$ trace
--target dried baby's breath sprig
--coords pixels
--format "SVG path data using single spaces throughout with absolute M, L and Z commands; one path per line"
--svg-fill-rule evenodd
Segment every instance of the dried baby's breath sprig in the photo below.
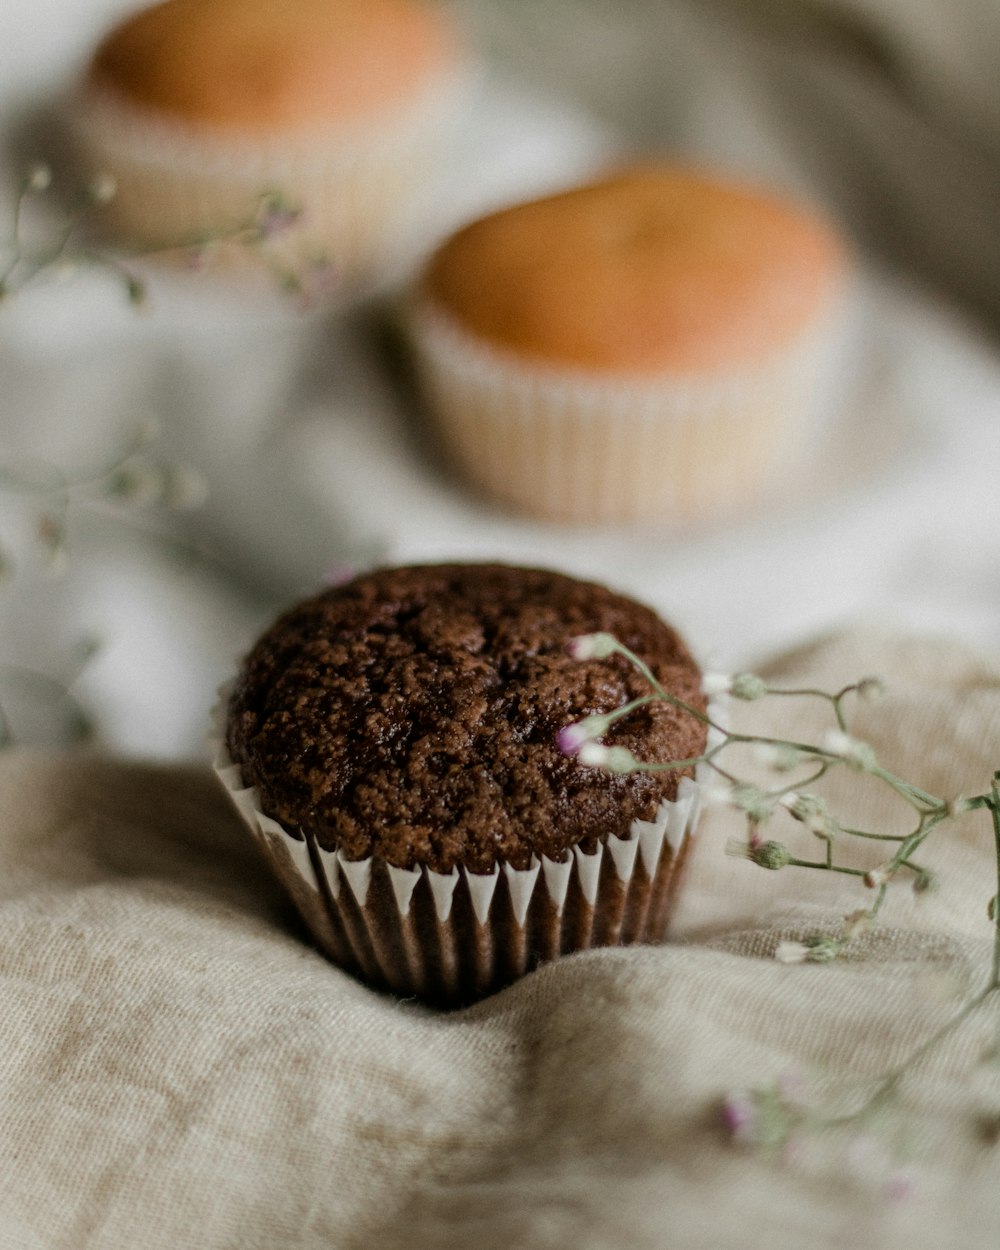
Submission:
M 76 695 L 75 686 L 100 649 L 100 639 L 88 636 L 80 639 L 70 654 L 67 671 L 58 677 L 29 667 L 0 659 L 0 751 L 19 744 L 9 704 L 16 695 L 26 696 L 34 706 L 44 705 L 58 722 L 60 740 L 65 745 L 74 745 L 89 741 L 96 735 L 97 727 L 93 717 Z
M 593 715 L 560 731 L 558 745 L 585 766 L 606 767 L 615 771 L 674 772 L 698 768 L 712 789 L 724 786 L 724 801 L 744 814 L 747 824 L 746 839 L 729 838 L 725 852 L 771 871 L 798 868 L 852 876 L 876 895 L 870 905 L 847 914 L 840 932 L 779 942 L 773 956 L 785 965 L 832 963 L 874 926 L 891 887 L 904 878 L 918 895 L 937 888 L 937 877 L 915 858 L 940 824 L 964 812 L 987 809 L 993 824 L 997 887 L 986 908 L 994 932 L 990 973 L 981 989 L 895 1067 L 875 1080 L 869 1096 L 850 1113 L 827 1117 L 805 1110 L 773 1085 L 734 1095 L 723 1104 L 723 1119 L 734 1141 L 775 1150 L 802 1132 L 866 1124 L 894 1098 L 905 1078 L 934 1050 L 1000 991 L 1000 772 L 995 773 L 989 790 L 979 795 L 942 798 L 900 778 L 884 767 L 870 744 L 849 733 L 848 709 L 851 698 L 869 701 L 882 696 L 883 685 L 871 676 L 832 692 L 814 688 L 778 689 L 752 674 L 710 675 L 704 679 L 703 692 L 755 702 L 766 697 L 810 699 L 828 705 L 834 722 L 817 742 L 800 742 L 730 730 L 715 717 L 667 692 L 646 663 L 610 634 L 592 634 L 571 641 L 570 654 L 581 660 L 621 656 L 648 682 L 650 692 L 617 708 Z M 665 761 L 642 761 L 620 747 L 605 747 L 598 739 L 618 720 L 644 705 L 663 702 L 707 726 L 707 748 L 696 757 Z M 835 769 L 853 770 L 892 790 L 911 812 L 913 824 L 907 834 L 890 834 L 854 827 L 836 818 L 814 788 Z M 773 773 L 806 773 L 793 784 L 763 785 L 737 775 L 725 757 L 737 745 L 748 746 Z M 818 859 L 799 858 L 781 839 L 761 833 L 780 815 L 804 827 L 819 839 L 825 851 Z M 838 859 L 838 847 L 875 841 L 888 851 L 879 865 L 866 869 Z M 895 1184 L 895 1197 L 901 1196 L 906 1184 Z
M 101 212 L 118 194 L 114 177 L 99 173 L 57 205 L 50 201 L 48 220 L 29 229 L 29 210 L 55 186 L 51 167 L 39 162 L 29 167 L 18 187 L 6 237 L 0 237 L 0 301 L 7 300 L 44 277 L 64 278 L 84 269 L 105 271 L 119 282 L 129 304 L 140 309 L 148 303 L 149 293 L 146 279 L 136 270 L 139 263 L 150 258 L 174 256 L 192 269 L 202 269 L 223 253 L 238 251 L 271 276 L 278 289 L 294 297 L 301 305 L 310 307 L 323 300 L 337 284 L 338 274 L 328 257 L 313 250 L 301 255 L 280 246 L 302 221 L 304 213 L 277 191 L 267 191 L 249 204 L 246 219 L 233 226 L 145 249 L 110 248 L 101 241 Z
M 0 492 L 26 497 L 37 510 L 35 533 L 43 569 L 54 576 L 64 572 L 68 562 L 72 516 L 80 509 L 103 505 L 134 510 L 154 507 L 183 512 L 201 506 L 207 495 L 207 480 L 192 466 L 153 459 L 147 450 L 156 433 L 153 424 L 147 421 L 139 422 L 120 448 L 106 460 L 92 468 L 69 472 L 48 461 L 34 460 L 20 464 L 0 463 Z M 14 560 L 8 553 L 4 562 L 9 575 L 13 573 Z

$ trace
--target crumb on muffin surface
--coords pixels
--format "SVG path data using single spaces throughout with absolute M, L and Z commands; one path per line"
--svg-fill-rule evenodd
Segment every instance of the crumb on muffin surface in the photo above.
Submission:
M 376 854 L 394 866 L 489 872 L 500 860 L 525 869 L 535 854 L 561 860 L 574 844 L 590 852 L 612 832 L 624 836 L 633 818 L 652 819 L 661 800 L 676 797 L 680 773 L 614 775 L 584 766 L 559 750 L 555 736 L 564 725 L 647 692 L 644 681 L 621 659 L 579 662 L 566 652 L 570 638 L 597 630 L 610 631 L 647 660 L 667 689 L 695 707 L 704 708 L 698 669 L 679 636 L 649 609 L 599 586 L 545 571 L 481 565 L 442 565 L 381 570 L 310 599 L 284 615 L 257 643 L 241 670 L 230 701 L 227 745 L 247 784 L 256 786 L 263 810 L 295 834 L 307 827 L 323 849 L 339 849 L 351 860 Z M 698 719 L 659 703 L 620 721 L 603 740 L 628 747 L 646 759 L 686 758 L 703 750 L 706 730 Z

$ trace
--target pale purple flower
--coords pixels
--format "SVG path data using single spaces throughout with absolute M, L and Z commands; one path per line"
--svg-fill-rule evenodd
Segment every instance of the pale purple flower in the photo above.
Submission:
M 887 1179 L 884 1189 L 885 1195 L 888 1200 L 894 1202 L 906 1201 L 913 1196 L 916 1190 L 916 1180 L 913 1172 L 905 1168 L 898 1168 Z
M 758 1109 L 752 1097 L 743 1093 L 729 1095 L 724 1101 L 722 1107 L 722 1116 L 724 1125 L 731 1138 L 735 1141 L 743 1143 L 753 1142 L 756 1137 L 758 1122 Z
M 558 748 L 564 755 L 576 755 L 585 743 L 591 741 L 591 737 L 583 723 L 568 724 L 558 731 L 556 738 Z
M 322 581 L 327 586 L 336 588 L 345 585 L 355 577 L 357 570 L 349 563 L 342 561 L 337 561 L 328 566 Z
M 287 203 L 278 197 L 271 197 L 262 204 L 258 217 L 257 224 L 261 237 L 271 238 L 287 232 L 301 221 L 303 214 L 302 210 Z

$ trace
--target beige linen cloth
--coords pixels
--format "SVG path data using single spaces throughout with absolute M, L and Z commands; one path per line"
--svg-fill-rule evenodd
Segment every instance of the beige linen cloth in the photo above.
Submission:
M 778 1080 L 816 1081 L 834 1099 L 898 1061 L 987 977 L 990 939 L 985 903 L 995 889 L 991 827 L 982 812 L 961 818 L 929 858 L 942 874 L 939 894 L 917 898 L 904 886 L 888 901 L 885 925 L 841 963 L 787 967 L 772 958 L 778 941 L 823 931 L 870 897 L 856 881 L 791 870 L 773 874 L 723 854 L 724 840 L 742 830 L 734 813 L 718 809 L 704 822 L 671 943 L 659 948 L 604 950 L 564 959 L 472 1009 L 446 1016 L 371 993 L 313 953 L 207 768 L 154 767 L 92 759 L 10 754 L 0 763 L 0 1245 L 5 1250 L 230 1250 L 529 1248 L 949 1247 L 995 1245 L 1000 1228 L 999 1154 L 976 1139 L 975 1117 L 1000 1110 L 1000 1073 L 981 1059 L 997 1025 L 988 1009 L 915 1070 L 883 1131 L 903 1129 L 913 1191 L 903 1200 L 879 1137 L 841 1134 L 805 1142 L 787 1158 L 762 1157 L 727 1143 L 718 1110 L 724 1094 Z M 982 792 L 1000 760 L 1000 666 L 941 642 L 903 642 L 856 631 L 783 658 L 772 676 L 835 685 L 874 671 L 888 677 L 892 693 L 857 721 L 890 768 L 938 793 Z M 792 700 L 730 707 L 742 726 L 804 734 L 807 719 Z M 900 811 L 852 777 L 840 810 L 892 829 Z

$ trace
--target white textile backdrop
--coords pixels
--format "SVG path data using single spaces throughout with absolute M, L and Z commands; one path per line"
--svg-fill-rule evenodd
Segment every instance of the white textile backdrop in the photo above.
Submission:
M 775 648 L 858 617 L 1000 647 L 1000 364 L 996 335 L 1000 326 L 1000 108 L 995 91 L 1000 10 L 988 0 L 830 0 L 653 1 L 612 4 L 603 0 L 471 0 L 460 6 L 485 63 L 478 100 L 423 244 L 478 209 L 568 181 L 616 154 L 653 149 L 686 154 L 812 195 L 840 220 L 858 247 L 857 346 L 841 417 L 811 468 L 751 514 L 698 532 L 558 529 L 511 518 L 470 498 L 435 462 L 375 307 L 301 313 L 260 292 L 233 291 L 195 274 L 154 276 L 150 308 L 137 314 L 103 275 L 84 274 L 26 292 L 0 307 L 0 464 L 38 455 L 74 468 L 99 462 L 137 419 L 157 418 L 163 454 L 193 462 L 209 479 L 207 506 L 170 529 L 154 513 L 122 519 L 88 509 L 72 519 L 70 564 L 60 579 L 43 576 L 35 560 L 33 503 L 0 491 L 0 538 L 18 566 L 0 589 L 0 699 L 21 739 L 51 742 L 60 734 L 55 702 L 34 674 L 69 680 L 79 642 L 94 635 L 102 644 L 73 687 L 110 749 L 123 753 L 197 757 L 213 689 L 278 605 L 313 588 L 340 567 L 378 560 L 497 558 L 546 564 L 609 582 L 650 602 L 679 624 L 715 666 L 746 665 Z M 127 6 L 119 0 L 43 0 L 0 10 L 0 106 L 4 195 L 32 156 L 63 158 L 47 123 L 98 33 Z

